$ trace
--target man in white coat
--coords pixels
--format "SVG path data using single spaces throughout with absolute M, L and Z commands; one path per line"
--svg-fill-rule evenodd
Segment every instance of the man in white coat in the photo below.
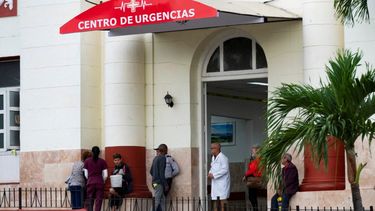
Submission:
M 230 194 L 230 179 L 229 164 L 228 159 L 221 151 L 221 145 L 218 143 L 211 143 L 211 150 L 212 158 L 210 172 L 209 170 L 208 178 L 211 179 L 211 197 L 213 201 L 215 211 L 219 210 L 217 206 L 219 204 L 216 200 L 220 199 L 220 206 L 222 211 L 224 210 L 224 207 Z

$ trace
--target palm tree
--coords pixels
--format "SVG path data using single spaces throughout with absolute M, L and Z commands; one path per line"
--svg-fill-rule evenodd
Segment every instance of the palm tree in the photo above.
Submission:
M 360 22 L 365 21 L 369 22 L 369 13 L 368 9 L 367 0 L 334 0 L 334 7 L 339 20 L 343 23 L 345 23 L 353 26 L 355 21 Z
M 375 112 L 375 69 L 371 69 L 368 65 L 364 74 L 356 79 L 356 71 L 362 58 L 359 52 L 353 53 L 348 50 L 340 50 L 335 59 L 328 61 L 330 65 L 326 66 L 327 82 L 320 82 L 321 88 L 315 88 L 309 85 L 285 84 L 275 90 L 269 101 L 269 108 L 267 115 L 269 136 L 260 149 L 261 163 L 264 167 L 265 173 L 277 189 L 279 184 L 278 180 L 281 174 L 280 160 L 283 154 L 290 149 L 295 149 L 297 153 L 301 152 L 306 144 L 311 144 L 313 160 L 319 163 L 323 160 L 327 166 L 327 137 L 333 136 L 344 143 L 346 153 L 348 178 L 351 188 L 354 210 L 362 210 L 362 200 L 359 187 L 359 179 L 361 171 L 366 164 L 356 164 L 356 154 L 354 144 L 357 139 L 367 137 L 370 145 L 375 133 L 375 123 L 370 118 Z

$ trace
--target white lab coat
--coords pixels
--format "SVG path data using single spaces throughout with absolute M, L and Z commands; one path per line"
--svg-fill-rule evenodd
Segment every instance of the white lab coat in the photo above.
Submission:
M 211 181 L 211 196 L 212 200 L 216 200 L 219 196 L 221 201 L 222 200 L 229 198 L 230 192 L 230 179 L 229 164 L 228 159 L 224 154 L 220 152 L 216 157 L 212 156 L 211 167 L 209 173 L 212 173 L 214 177 Z

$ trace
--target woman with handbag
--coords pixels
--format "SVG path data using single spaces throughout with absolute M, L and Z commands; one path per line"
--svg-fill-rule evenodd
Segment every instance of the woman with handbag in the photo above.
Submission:
M 252 147 L 251 151 L 252 155 L 250 161 L 248 165 L 248 168 L 243 179 L 244 182 L 245 180 L 248 187 L 248 191 L 249 199 L 252 205 L 254 211 L 255 210 L 259 210 L 258 206 L 257 193 L 258 189 L 260 189 L 262 185 L 262 173 L 259 168 L 260 159 L 257 155 L 257 151 L 259 150 L 259 146 L 256 145 Z
M 81 155 L 81 160 L 74 163 L 73 166 L 71 174 L 66 182 L 68 185 L 69 190 L 71 194 L 71 203 L 72 209 L 80 209 L 84 207 L 85 198 L 86 194 L 85 193 L 86 179 L 84 176 L 83 168 L 84 164 L 84 162 L 87 158 L 91 156 L 90 152 L 88 151 L 83 151 Z

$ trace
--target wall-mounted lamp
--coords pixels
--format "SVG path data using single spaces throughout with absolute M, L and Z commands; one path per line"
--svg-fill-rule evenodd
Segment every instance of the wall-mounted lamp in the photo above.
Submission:
M 164 98 L 166 103 L 169 107 L 173 107 L 174 103 L 173 102 L 173 98 L 167 91 L 167 93 Z

